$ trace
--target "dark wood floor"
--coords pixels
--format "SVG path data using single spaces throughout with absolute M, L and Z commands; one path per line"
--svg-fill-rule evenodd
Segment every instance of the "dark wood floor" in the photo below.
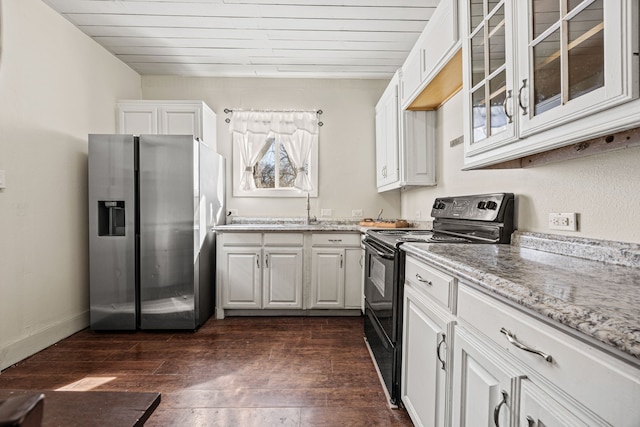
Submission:
M 211 319 L 196 332 L 156 332 L 100 333 L 87 330 L 78 333 L 0 373 L 0 388 L 25 389 L 56 389 L 88 377 L 115 377 L 93 390 L 124 391 L 154 391 L 162 393 L 162 402 L 146 424 L 147 426 L 412 426 L 406 411 L 389 409 L 386 399 L 362 337 L 362 317 L 234 317 L 221 320 Z

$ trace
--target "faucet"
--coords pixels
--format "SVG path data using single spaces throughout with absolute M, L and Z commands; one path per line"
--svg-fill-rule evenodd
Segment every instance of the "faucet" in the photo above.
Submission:
M 310 225 L 311 223 L 316 221 L 316 217 L 314 215 L 313 219 L 310 215 L 310 197 L 308 192 L 307 195 L 307 202 L 306 206 L 307 214 L 306 221 L 306 225 Z

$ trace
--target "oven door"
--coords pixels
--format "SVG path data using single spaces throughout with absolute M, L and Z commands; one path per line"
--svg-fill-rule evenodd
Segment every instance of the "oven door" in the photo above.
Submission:
M 371 311 L 373 316 L 388 339 L 395 345 L 398 332 L 397 324 L 398 318 L 397 307 L 398 289 L 397 276 L 400 251 L 395 249 L 390 249 L 369 238 L 363 241 L 365 248 L 365 268 L 364 293 L 366 305 Z

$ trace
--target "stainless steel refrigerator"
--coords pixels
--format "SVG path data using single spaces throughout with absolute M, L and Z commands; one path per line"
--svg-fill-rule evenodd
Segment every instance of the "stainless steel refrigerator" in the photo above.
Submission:
M 212 315 L 214 306 L 215 256 L 215 225 L 225 223 L 225 160 L 211 146 L 190 136 L 148 135 L 104 135 L 90 134 L 89 139 L 88 173 L 89 179 L 90 325 L 93 330 L 169 329 L 196 329 Z

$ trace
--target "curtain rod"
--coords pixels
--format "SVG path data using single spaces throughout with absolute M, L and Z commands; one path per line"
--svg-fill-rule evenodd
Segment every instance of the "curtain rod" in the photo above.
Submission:
M 324 113 L 321 109 L 315 110 L 273 110 L 259 109 L 253 110 L 255 109 L 247 110 L 240 109 L 232 110 L 234 109 L 225 108 L 223 113 L 228 114 L 232 113 L 235 111 L 244 111 L 267 112 L 315 112 L 318 117 Z M 318 126 L 323 126 L 323 122 L 318 120 Z M 225 120 L 226 123 L 230 123 L 230 118 L 227 117 Z

